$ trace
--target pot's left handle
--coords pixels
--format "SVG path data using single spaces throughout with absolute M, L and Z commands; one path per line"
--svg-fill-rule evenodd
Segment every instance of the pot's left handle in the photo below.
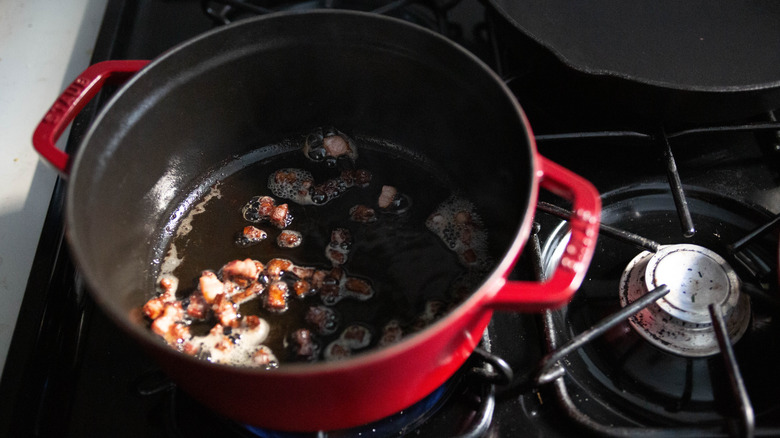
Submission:
M 488 306 L 498 309 L 509 309 L 519 311 L 540 311 L 564 306 L 569 302 L 580 285 L 587 271 L 595 249 L 600 222 L 601 206 L 600 196 L 591 183 L 576 174 L 537 154 L 538 164 L 537 176 L 543 188 L 572 201 L 572 215 L 569 219 L 571 237 L 555 270 L 546 282 L 506 281 L 490 299 Z
M 100 90 L 105 84 L 118 83 L 124 82 L 150 62 L 146 60 L 112 60 L 97 63 L 89 67 L 74 80 L 63 92 L 50 108 L 37 127 L 33 135 L 33 145 L 39 155 L 58 170 L 63 176 L 67 176 L 70 170 L 70 158 L 68 154 L 56 148 L 56 142 L 68 125 L 84 107 Z

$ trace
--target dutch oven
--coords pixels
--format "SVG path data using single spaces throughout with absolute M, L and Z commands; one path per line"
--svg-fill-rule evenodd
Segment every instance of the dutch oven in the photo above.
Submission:
M 34 133 L 34 145 L 44 158 L 69 178 L 65 221 L 69 246 L 97 304 L 120 326 L 142 344 L 179 386 L 210 408 L 240 422 L 275 429 L 297 431 L 333 430 L 363 424 L 402 410 L 432 392 L 456 372 L 477 345 L 495 309 L 538 311 L 565 305 L 580 284 L 592 255 L 599 223 L 600 198 L 591 184 L 539 155 L 521 107 L 498 76 L 469 52 L 431 31 L 391 18 L 341 10 L 274 14 L 219 28 L 186 42 L 152 61 L 107 61 L 90 66 L 57 100 Z M 248 156 L 258 145 L 271 144 L 306 129 L 327 124 L 353 134 L 387 139 L 429 158 L 455 180 L 478 207 L 500 257 L 479 287 L 460 305 L 432 325 L 394 345 L 337 362 L 286 364 L 272 371 L 215 364 L 174 351 L 159 340 L 137 316 L 139 307 L 154 294 L 154 282 L 160 268 L 154 249 L 171 234 L 164 228 L 177 208 L 191 194 L 220 180 L 213 167 L 229 158 Z M 508 281 L 508 276 L 529 235 L 539 186 L 572 201 L 571 241 L 555 273 L 544 283 Z M 53 146 L 65 126 L 105 82 L 127 80 L 98 115 L 73 158 Z

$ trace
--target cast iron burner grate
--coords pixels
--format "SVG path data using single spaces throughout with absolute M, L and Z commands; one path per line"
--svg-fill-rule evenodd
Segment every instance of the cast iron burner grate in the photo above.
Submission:
M 780 377 L 773 369 L 780 358 L 780 348 L 775 341 L 780 334 L 777 265 L 778 234 L 770 231 L 780 219 L 753 199 L 742 201 L 732 195 L 743 188 L 734 180 L 732 191 L 683 186 L 668 139 L 706 133 L 777 130 L 780 125 L 773 122 L 682 131 L 667 136 L 662 130 L 653 135 L 630 131 L 621 132 L 609 131 L 537 136 L 541 142 L 616 138 L 660 142 L 667 182 L 636 174 L 632 182 L 603 194 L 602 232 L 588 275 L 571 304 L 563 310 L 545 313 L 544 322 L 550 350 L 535 378 L 536 385 L 553 384 L 558 401 L 573 419 L 597 433 L 615 437 L 639 433 L 687 433 L 717 436 L 777 435 L 780 430 L 776 415 L 780 408 L 776 395 Z M 679 294 L 684 282 L 697 280 L 684 275 L 695 263 L 672 275 L 668 286 L 648 278 L 629 269 L 636 264 L 652 264 L 682 250 L 701 262 L 728 292 L 704 306 L 696 306 L 693 316 L 669 305 L 680 300 L 669 295 Z M 692 332 L 707 331 L 707 346 L 691 354 L 686 347 L 659 345 L 640 320 L 655 310 L 684 317 Z M 553 265 L 568 238 L 566 223 L 551 223 L 552 232 L 539 259 L 541 269 Z M 538 209 L 564 219 L 569 213 L 550 203 L 540 203 Z M 671 327 L 652 327 L 656 334 L 670 335 Z M 671 256 L 664 268 L 687 261 Z M 642 291 L 635 291 L 631 282 L 645 283 Z M 697 176 L 697 182 L 713 180 L 711 175 Z M 701 174 L 717 174 L 716 165 Z
M 463 34 L 463 29 L 449 18 L 450 11 L 459 4 L 461 0 L 452 0 L 444 2 L 440 2 L 429 0 L 307 0 L 303 1 L 253 0 L 202 0 L 201 4 L 204 12 L 218 25 L 228 24 L 248 17 L 286 11 L 300 11 L 316 9 L 337 9 L 352 10 L 390 16 L 402 19 L 436 31 L 452 39 L 460 39 Z

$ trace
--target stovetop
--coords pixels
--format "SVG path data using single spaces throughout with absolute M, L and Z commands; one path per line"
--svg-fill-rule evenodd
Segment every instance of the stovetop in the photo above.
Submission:
M 605 117 L 599 112 L 583 112 L 580 105 L 550 111 L 539 97 L 534 73 L 505 62 L 491 63 L 512 56 L 514 48 L 495 14 L 487 13 L 481 3 L 443 2 L 446 17 L 456 24 L 431 21 L 430 9 L 392 11 L 437 28 L 479 55 L 503 76 L 528 112 L 541 154 L 591 180 L 603 195 L 603 223 L 623 232 L 602 231 L 589 274 L 570 307 L 536 316 L 497 312 L 479 351 L 436 396 L 425 400 L 435 412 L 421 414 L 421 421 L 406 414 L 359 430 L 294 436 L 451 436 L 690 435 L 746 435 L 745 400 L 751 401 L 755 435 L 780 435 L 780 405 L 773 396 L 780 384 L 772 369 L 780 357 L 780 349 L 772 345 L 778 330 L 778 234 L 775 226 L 744 245 L 740 240 L 780 214 L 780 139 L 772 114 L 751 119 L 704 124 L 652 122 L 633 114 Z M 267 436 L 290 436 L 252 429 L 215 415 L 174 386 L 147 356 L 94 305 L 69 257 L 62 221 L 65 182 L 59 181 L 55 189 L 32 272 L 46 273 L 31 278 L 0 387 L 3 393 L 0 426 L 7 436 Z M 696 243 L 720 253 L 733 265 L 749 289 L 754 311 L 746 334 L 733 348 L 748 397 L 729 386 L 732 363 L 720 354 L 694 359 L 667 353 L 640 340 L 624 316 L 604 325 L 620 307 L 618 291 L 622 271 L 633 257 L 652 244 Z M 247 13 L 227 13 L 222 1 L 117 1 L 109 3 L 93 59 L 151 59 L 178 43 Z M 544 192 L 536 216 L 537 226 L 513 276 L 519 279 L 542 278 L 566 235 L 566 223 L 557 216 L 567 203 Z M 106 90 L 75 122 L 67 148 L 75 150 L 88 125 L 111 90 Z M 585 342 L 576 336 L 597 326 L 601 330 Z M 549 357 L 550 350 L 573 344 L 577 347 Z M 509 365 L 514 376 L 509 384 L 500 369 Z

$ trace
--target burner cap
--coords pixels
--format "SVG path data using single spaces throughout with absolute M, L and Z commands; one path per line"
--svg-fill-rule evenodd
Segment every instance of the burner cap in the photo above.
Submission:
M 628 265 L 621 278 L 620 291 L 621 306 L 625 306 L 658 286 L 665 284 L 671 289 L 668 294 L 630 318 L 629 322 L 637 332 L 653 344 L 666 351 L 688 357 L 702 357 L 717 353 L 719 349 L 708 308 L 710 304 L 720 304 L 732 343 L 736 343 L 746 330 L 750 319 L 750 305 L 748 297 L 740 292 L 740 282 L 735 272 L 720 255 L 704 247 L 689 244 L 665 245 L 655 254 L 645 251 L 636 256 Z

